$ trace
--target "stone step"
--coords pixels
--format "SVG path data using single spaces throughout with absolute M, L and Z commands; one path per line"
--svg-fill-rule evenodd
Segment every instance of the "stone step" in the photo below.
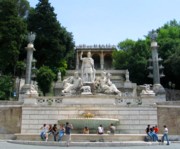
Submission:
M 115 135 L 105 134 L 101 135 L 95 134 L 72 134 L 71 137 L 71 141 L 74 142 L 100 142 L 98 141 L 103 140 L 105 142 L 110 142 L 115 141 L 113 142 L 120 141 L 143 141 L 146 134 L 113 134 Z M 15 134 L 15 135 L 17 138 L 17 140 L 23 140 L 36 141 L 40 141 L 40 135 L 36 133 L 28 133 L 24 134 Z M 50 135 L 48 140 L 51 141 L 53 141 L 53 139 L 52 135 Z M 66 139 L 66 135 L 64 135 L 62 141 L 65 141 Z M 157 136 L 161 137 L 163 135 L 161 134 Z
M 0 140 L 12 140 L 16 139 L 16 136 L 13 134 L 0 134 Z
M 107 142 L 101 142 L 97 141 L 99 142 L 72 142 L 70 143 L 70 147 L 121 147 L 126 146 L 124 147 L 137 146 L 149 146 L 151 145 L 156 146 L 161 144 L 158 142 L 152 142 L 136 141 L 126 141 L 118 142 L 120 141 L 116 142 L 115 141 L 111 142 L 113 141 Z M 48 141 L 47 142 L 43 141 L 32 141 L 16 140 L 11 140 L 7 141 L 8 143 L 21 144 L 32 145 L 47 146 L 51 146 L 66 147 L 66 142 L 64 141 L 60 142 Z

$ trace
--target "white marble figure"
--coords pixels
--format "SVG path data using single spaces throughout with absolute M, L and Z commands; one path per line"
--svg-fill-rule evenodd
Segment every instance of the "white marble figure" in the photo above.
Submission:
M 146 88 L 143 90 L 142 90 L 141 94 L 152 95 L 154 95 L 155 94 L 153 90 L 150 89 L 150 84 L 145 84 L 142 86 Z
M 127 82 L 131 81 L 129 79 L 129 72 L 127 68 L 125 75 L 126 81 Z
M 27 95 L 38 95 L 37 89 L 36 91 L 34 84 L 33 86 L 31 83 L 30 87 L 31 88 L 24 93 Z
M 106 93 L 110 93 L 121 94 L 121 92 L 119 91 L 115 85 L 115 84 L 112 83 L 110 79 L 111 75 L 110 73 L 107 73 L 103 71 L 101 73 L 101 77 L 96 79 L 95 84 L 96 87 L 99 92 Z
M 58 75 L 58 82 L 61 82 L 61 72 L 59 70 Z
M 92 94 L 91 91 L 91 90 L 90 86 L 83 86 L 81 87 L 82 93 L 80 94 L 87 94 L 85 95 Z
M 81 75 L 81 76 L 83 83 L 93 83 L 95 79 L 95 72 L 94 65 L 94 61 L 91 57 L 91 52 L 89 52 L 87 53 L 87 57 L 82 57 L 83 53 L 84 52 L 81 52 L 80 59 L 81 60 L 82 60 Z
M 82 80 L 79 76 L 78 72 L 76 72 L 75 71 L 74 76 L 72 76 L 64 80 L 63 81 L 63 86 L 64 90 L 63 88 L 62 93 L 75 93 L 79 88 L 79 91 L 82 86 Z

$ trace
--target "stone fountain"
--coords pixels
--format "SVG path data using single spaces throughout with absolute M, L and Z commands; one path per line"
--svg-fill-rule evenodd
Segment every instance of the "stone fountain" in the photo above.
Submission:
M 22 116 L 21 133 L 40 133 L 40 128 L 44 123 L 49 124 L 65 123 L 68 122 L 73 124 L 74 128 L 78 130 L 77 132 L 82 132 L 82 128 L 86 126 L 92 129 L 96 129 L 101 123 L 105 129 L 112 123 L 117 126 L 116 133 L 125 133 L 142 134 L 147 124 L 156 125 L 157 123 L 157 108 L 155 103 L 161 100 L 166 100 L 163 98 L 159 99 L 154 93 L 148 85 L 137 86 L 137 83 L 132 83 L 129 79 L 129 70 L 95 70 L 94 66 L 94 62 L 89 53 L 87 57 L 83 57 L 83 53 L 79 53 L 81 54 L 76 57 L 82 59 L 82 68 L 77 70 L 67 72 L 67 75 L 63 81 L 58 80 L 54 89 L 59 91 L 56 96 L 50 97 L 37 97 L 25 98 L 24 101 L 29 100 L 34 102 L 26 102 L 22 108 Z M 81 116 L 85 113 L 86 116 Z M 94 116 L 90 115 L 93 114 Z
M 115 126 L 119 124 L 119 119 L 105 118 L 95 118 L 95 115 L 89 112 L 85 113 L 83 113 L 82 116 L 84 117 L 76 118 L 72 118 L 62 119 L 58 121 L 58 124 L 65 124 L 67 122 L 71 123 L 72 125 L 73 123 L 74 130 L 76 130 L 82 132 L 82 131 L 85 126 L 89 128 L 91 131 L 92 132 L 96 132 L 99 125 L 103 125 L 104 129 L 105 129 L 109 130 L 108 129 L 111 123 L 112 125 L 112 122 Z

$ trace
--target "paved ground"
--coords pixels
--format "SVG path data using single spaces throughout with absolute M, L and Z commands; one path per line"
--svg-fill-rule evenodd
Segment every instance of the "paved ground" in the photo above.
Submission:
M 5 141 L 0 141 L 0 149 L 33 149 L 31 148 L 36 149 L 53 149 L 66 148 L 68 147 L 60 146 L 62 145 L 56 146 L 49 146 L 31 145 L 19 144 L 9 143 Z M 141 146 L 124 146 L 110 147 L 106 147 L 104 148 L 111 149 L 118 149 L 116 148 L 125 149 L 145 149 L 143 148 L 150 149 L 155 149 L 153 148 L 160 149 L 180 149 L 180 143 L 171 143 L 169 146 L 165 145 L 146 145 L 148 144 Z M 81 148 L 83 149 L 84 147 L 83 145 L 83 147 L 69 146 L 68 148 L 78 149 Z M 103 147 L 86 147 L 88 149 L 96 149 L 101 148 Z

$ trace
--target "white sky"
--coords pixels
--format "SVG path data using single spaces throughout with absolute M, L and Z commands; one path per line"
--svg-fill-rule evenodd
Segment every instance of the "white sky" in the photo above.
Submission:
M 76 45 L 84 44 L 88 45 L 101 44 L 107 44 L 116 45 L 120 42 L 128 38 L 134 40 L 143 39 L 145 34 L 146 36 L 151 29 L 156 29 L 162 26 L 171 20 L 175 19 L 180 23 L 180 0 L 48 0 L 54 8 L 57 15 L 57 19 L 61 24 L 62 26 L 66 27 L 67 31 L 72 32 L 74 39 Z M 31 7 L 35 7 L 39 0 L 29 0 Z

